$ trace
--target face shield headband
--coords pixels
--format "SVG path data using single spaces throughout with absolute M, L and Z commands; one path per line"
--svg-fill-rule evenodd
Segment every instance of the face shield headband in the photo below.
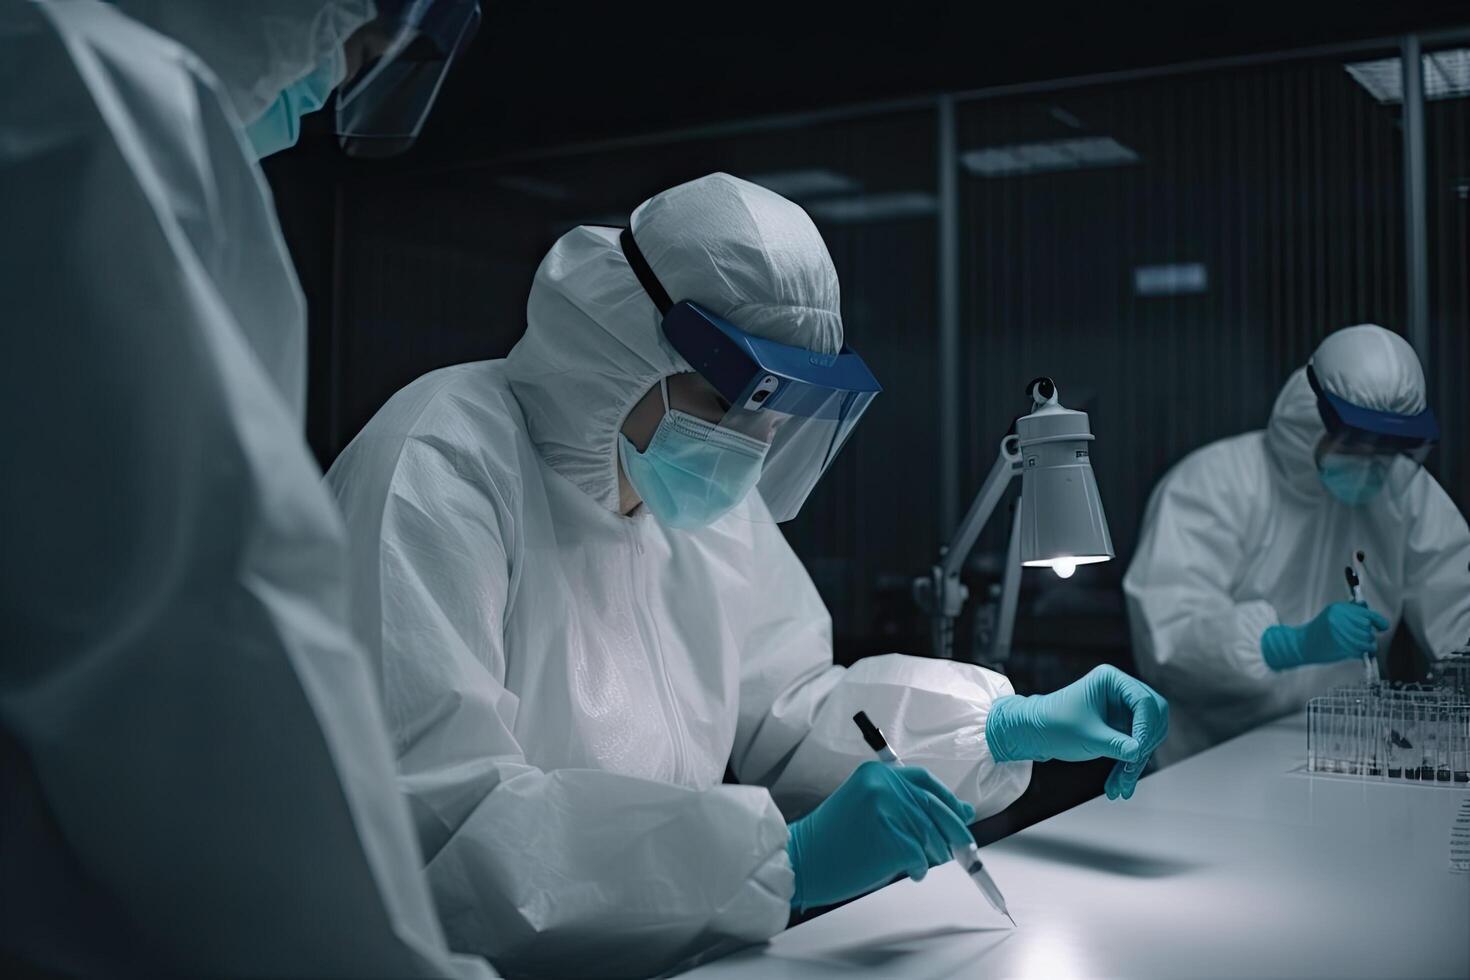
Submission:
M 1357 406 L 1327 391 L 1310 364 L 1307 369 L 1307 379 L 1317 399 L 1317 407 L 1326 432 L 1318 451 L 1319 458 L 1328 454 L 1362 456 L 1374 455 L 1385 456 L 1399 454 L 1421 464 L 1439 438 L 1439 428 L 1433 411 L 1429 407 L 1414 415 L 1378 411 Z
M 861 357 L 847 345 L 831 356 L 755 336 L 690 300 L 674 301 L 659 281 L 634 240 L 631 229 L 623 229 L 620 245 L 636 277 L 662 317 L 661 328 L 667 342 L 716 392 L 728 407 L 717 425 L 740 435 L 760 440 L 770 446 L 757 487 L 773 519 L 781 523 L 796 516 L 809 493 L 831 463 L 881 388 Z

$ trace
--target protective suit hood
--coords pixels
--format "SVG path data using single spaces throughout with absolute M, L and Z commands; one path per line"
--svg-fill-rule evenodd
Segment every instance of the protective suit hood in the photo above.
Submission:
M 528 300 L 526 332 L 506 360 L 506 374 L 538 453 L 553 468 L 610 511 L 618 509 L 617 436 L 630 409 L 661 377 L 692 370 L 663 338 L 660 315 L 629 266 L 618 243 L 619 228 L 581 226 L 561 237 L 540 264 Z M 838 279 L 827 249 L 810 218 L 799 206 L 760 186 L 719 172 L 669 189 L 644 202 L 632 213 L 631 226 L 640 249 L 673 300 L 692 300 L 753 334 L 823 353 L 839 352 L 843 342 Z
M 215 74 L 243 123 L 253 122 L 289 86 L 326 61 L 357 28 L 377 15 L 373 0 L 186 0 L 118 0 L 117 6 L 128 15 L 192 50 Z
M 1412 415 L 1423 411 L 1426 405 L 1426 387 L 1422 368 L 1417 355 L 1406 339 L 1395 332 L 1374 324 L 1362 324 L 1341 329 L 1331 334 L 1320 343 L 1311 361 L 1320 383 L 1333 394 L 1357 406 L 1375 411 Z
M 1363 408 L 1412 415 L 1423 410 L 1426 404 L 1423 370 L 1412 347 L 1399 335 L 1378 325 L 1364 324 L 1336 330 L 1320 343 L 1310 362 L 1325 390 Z M 1296 494 L 1314 497 L 1328 495 L 1317 474 L 1316 448 L 1325 431 L 1304 367 L 1292 373 L 1276 400 L 1266 431 L 1266 446 L 1274 477 Z M 1397 461 L 1390 474 L 1390 486 L 1400 486 L 1411 478 L 1416 468 L 1406 461 Z
M 1274 478 L 1296 494 L 1310 497 L 1319 496 L 1325 497 L 1327 493 L 1318 476 L 1314 453 L 1317 444 L 1325 432 L 1317 407 L 1317 401 L 1306 376 L 1305 368 L 1299 368 L 1290 376 L 1276 399 L 1267 427 L 1265 442 Z

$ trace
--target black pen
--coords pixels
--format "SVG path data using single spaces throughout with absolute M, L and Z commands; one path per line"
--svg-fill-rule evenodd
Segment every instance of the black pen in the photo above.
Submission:
M 1015 920 L 1008 911 L 1004 897 L 984 866 L 979 854 L 978 846 L 971 840 L 968 846 L 952 845 L 951 849 L 952 855 L 994 908 L 1006 916 L 1015 927 Z M 859 711 L 853 717 L 865 741 L 881 761 L 891 764 L 902 765 L 902 761 L 891 749 L 881 731 L 868 717 L 865 712 Z

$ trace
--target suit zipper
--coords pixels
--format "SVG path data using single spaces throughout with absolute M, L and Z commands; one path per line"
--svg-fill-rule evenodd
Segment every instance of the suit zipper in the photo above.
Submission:
M 684 743 L 685 739 L 682 718 L 671 677 L 669 673 L 657 622 L 647 614 L 647 582 L 642 560 L 645 550 L 640 531 L 634 522 L 629 521 L 629 531 L 635 553 L 632 558 L 637 597 L 642 602 L 635 615 L 640 620 L 640 633 L 650 645 L 649 653 L 657 660 L 672 723 L 674 782 L 682 783 L 685 767 Z

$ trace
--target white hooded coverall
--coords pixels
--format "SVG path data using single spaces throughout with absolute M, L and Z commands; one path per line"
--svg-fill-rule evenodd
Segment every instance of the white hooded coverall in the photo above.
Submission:
M 691 369 L 662 339 L 659 316 L 619 250 L 617 228 L 580 227 L 564 235 L 542 261 L 530 293 L 526 334 L 505 360 L 460 365 L 426 375 L 396 394 L 335 462 L 327 477 L 344 510 L 355 555 L 357 619 L 377 663 L 401 770 L 451 946 L 488 955 L 508 971 L 651 973 L 726 941 L 760 941 L 785 927 L 793 888 L 785 822 L 823 800 L 870 753 L 851 718 L 866 709 L 909 763 L 927 766 L 983 816 L 997 812 L 1024 791 L 1031 766 L 993 762 L 984 735 L 989 705 L 1012 688 L 1005 678 L 969 665 L 892 655 L 834 667 L 829 616 L 808 576 L 755 495 L 710 528 L 667 530 L 642 511 L 618 513 L 617 439 L 630 408 L 664 376 Z M 757 186 L 717 173 L 659 194 L 633 213 L 632 228 L 654 271 L 675 300 L 692 299 L 753 333 L 828 351 L 842 345 L 837 278 L 819 234 L 801 208 Z M 742 785 L 721 784 L 727 762 Z
M 268 0 L 118 4 L 0 0 L 0 344 L 0 419 L 6 456 L 0 508 L 0 967 L 76 975 L 416 976 L 489 975 L 483 963 L 453 963 L 434 913 L 368 668 L 348 626 L 343 527 L 303 441 L 306 309 L 263 181 L 240 126 L 371 15 L 371 4 Z
M 1362 596 L 1392 627 L 1379 636 L 1382 654 L 1402 617 L 1422 649 L 1440 658 L 1470 640 L 1470 531 L 1451 499 L 1428 471 L 1401 457 L 1391 465 L 1385 488 L 1363 506 L 1353 507 L 1334 499 L 1320 481 L 1314 452 L 1325 431 L 1304 368 L 1292 374 L 1276 401 L 1267 428 L 1219 441 L 1190 454 L 1164 476 L 1150 499 L 1138 548 L 1124 581 L 1139 672 L 1171 701 L 1171 736 L 1155 754 L 1166 765 L 1291 711 L 1300 710 L 1311 697 L 1361 681 L 1363 668 L 1358 659 L 1275 671 L 1262 658 L 1260 637 L 1272 624 L 1304 624 L 1332 602 L 1350 599 L 1343 571 L 1359 548 L 1368 556 Z M 1426 405 L 1423 372 L 1411 347 L 1398 335 L 1371 324 L 1341 329 L 1324 340 L 1313 358 L 1319 380 L 1329 391 L 1365 409 L 1415 414 Z

